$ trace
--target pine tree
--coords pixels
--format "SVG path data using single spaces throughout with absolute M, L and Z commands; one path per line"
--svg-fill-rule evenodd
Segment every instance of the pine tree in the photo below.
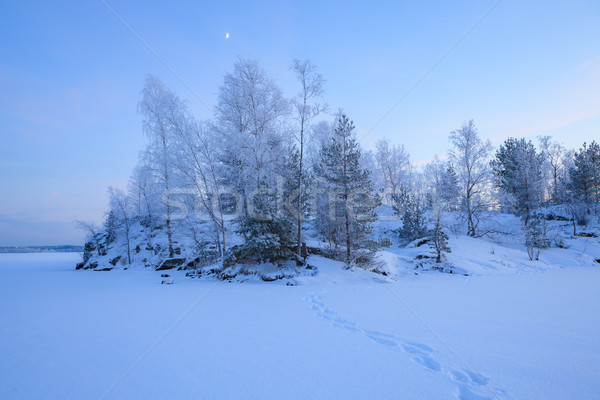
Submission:
M 298 214 L 300 214 L 301 221 L 306 220 L 309 214 L 310 208 L 310 201 L 312 197 L 312 193 L 309 189 L 309 184 L 312 178 L 311 170 L 304 170 L 301 174 L 299 167 L 299 151 L 296 146 L 293 146 L 287 151 L 288 155 L 284 162 L 281 174 L 282 180 L 281 190 L 280 209 L 285 216 L 295 223 L 297 229 Z M 300 179 L 303 190 L 298 189 L 298 183 Z
M 574 155 L 574 165 L 570 170 L 571 183 L 570 187 L 576 197 L 588 207 L 588 213 L 592 205 L 600 201 L 600 145 L 594 141 L 588 146 L 585 142 L 581 149 Z
M 331 200 L 328 205 L 329 211 L 322 223 L 328 228 L 324 235 L 340 235 L 345 243 L 345 254 L 342 258 L 348 267 L 354 264 L 365 264 L 372 260 L 376 246 L 375 242 L 368 237 L 373 230 L 372 223 L 378 217 L 374 209 L 381 204 L 374 191 L 369 172 L 360 167 L 361 150 L 355 137 L 353 122 L 344 114 L 340 114 L 337 119 L 335 130 L 330 142 L 322 147 L 320 154 L 320 164 L 316 168 L 316 172 L 322 179 L 330 195 L 326 197 Z M 337 247 L 338 240 L 334 238 Z
M 266 262 L 277 263 L 280 267 L 283 261 L 292 259 L 294 253 L 292 249 L 293 243 L 292 224 L 289 219 L 281 216 L 273 206 L 275 203 L 273 191 L 265 190 L 255 195 L 249 202 L 251 206 L 251 211 L 241 224 L 237 232 L 245 237 L 245 242 L 240 246 L 233 249 L 236 262 Z
M 532 142 L 521 139 L 509 138 L 499 148 L 494 159 L 491 164 L 494 170 L 496 177 L 496 184 L 501 191 L 506 194 L 512 203 L 516 215 L 520 216 L 526 226 L 532 212 L 538 207 L 542 199 L 542 177 L 541 166 L 543 162 L 543 156 L 537 152 Z

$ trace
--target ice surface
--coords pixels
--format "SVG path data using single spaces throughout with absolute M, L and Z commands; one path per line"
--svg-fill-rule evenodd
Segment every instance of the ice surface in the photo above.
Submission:
M 596 398 L 600 390 L 600 268 L 587 263 L 560 266 L 552 261 L 528 274 L 527 261 L 519 260 L 511 267 L 498 267 L 502 273 L 480 266 L 480 273 L 466 276 L 437 273 L 400 274 L 391 280 L 365 271 L 346 271 L 341 264 L 317 257 L 310 260 L 320 268 L 317 277 L 304 277 L 293 287 L 268 283 L 245 284 L 186 279 L 183 272 L 169 271 L 174 285 L 161 285 L 161 273 L 152 270 L 74 271 L 79 254 L 0 254 L 0 399 L 99 399 L 106 393 L 106 399 L 222 398 L 245 399 L 348 399 L 352 398 L 401 399 L 583 399 Z M 468 257 L 464 251 L 455 251 L 453 261 L 476 264 L 483 254 Z

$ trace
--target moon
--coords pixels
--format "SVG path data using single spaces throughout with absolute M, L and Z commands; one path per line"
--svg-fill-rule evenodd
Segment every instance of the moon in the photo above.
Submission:
M 230 35 L 228 34 L 230 33 L 226 32 L 225 37 L 225 39 L 228 39 Z

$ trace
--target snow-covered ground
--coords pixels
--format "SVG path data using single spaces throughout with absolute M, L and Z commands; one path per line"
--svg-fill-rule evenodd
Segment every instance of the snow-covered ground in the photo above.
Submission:
M 523 252 L 506 254 L 517 261 L 502 266 L 503 254 L 512 250 L 495 245 L 494 255 L 488 243 L 479 246 L 490 256 L 483 260 L 483 251 L 470 257 L 460 250 L 463 239 L 455 239 L 450 261 L 470 272 L 469 276 L 429 272 L 416 275 L 408 269 L 392 278 L 361 271 L 343 271 L 341 264 L 313 256 L 311 262 L 319 268 L 318 276 L 297 278 L 297 286 L 271 283 L 232 283 L 184 278 L 184 272 L 169 272 L 174 285 L 161 285 L 162 273 L 147 269 L 115 270 L 108 272 L 74 270 L 79 254 L 0 254 L 0 398 L 5 399 L 218 399 L 452 399 L 594 399 L 600 395 L 600 266 L 585 259 L 579 263 L 538 262 L 530 267 Z M 402 253 L 389 252 L 384 256 L 401 270 Z M 500 259 L 496 266 L 488 259 Z

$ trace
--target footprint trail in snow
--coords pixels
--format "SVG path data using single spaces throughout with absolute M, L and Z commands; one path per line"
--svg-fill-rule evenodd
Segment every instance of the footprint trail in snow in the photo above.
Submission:
M 492 388 L 489 384 L 489 380 L 485 375 L 466 369 L 459 371 L 443 365 L 435 356 L 435 350 L 429 346 L 419 343 L 405 340 L 397 336 L 363 328 L 351 321 L 346 320 L 340 315 L 327 307 L 319 296 L 309 293 L 305 299 L 309 302 L 311 308 L 319 318 L 324 319 L 332 325 L 353 332 L 361 334 L 374 342 L 392 349 L 401 351 L 409 355 L 413 361 L 430 371 L 448 376 L 458 388 L 456 398 L 460 400 L 492 400 L 507 399 L 506 393 L 502 389 Z

